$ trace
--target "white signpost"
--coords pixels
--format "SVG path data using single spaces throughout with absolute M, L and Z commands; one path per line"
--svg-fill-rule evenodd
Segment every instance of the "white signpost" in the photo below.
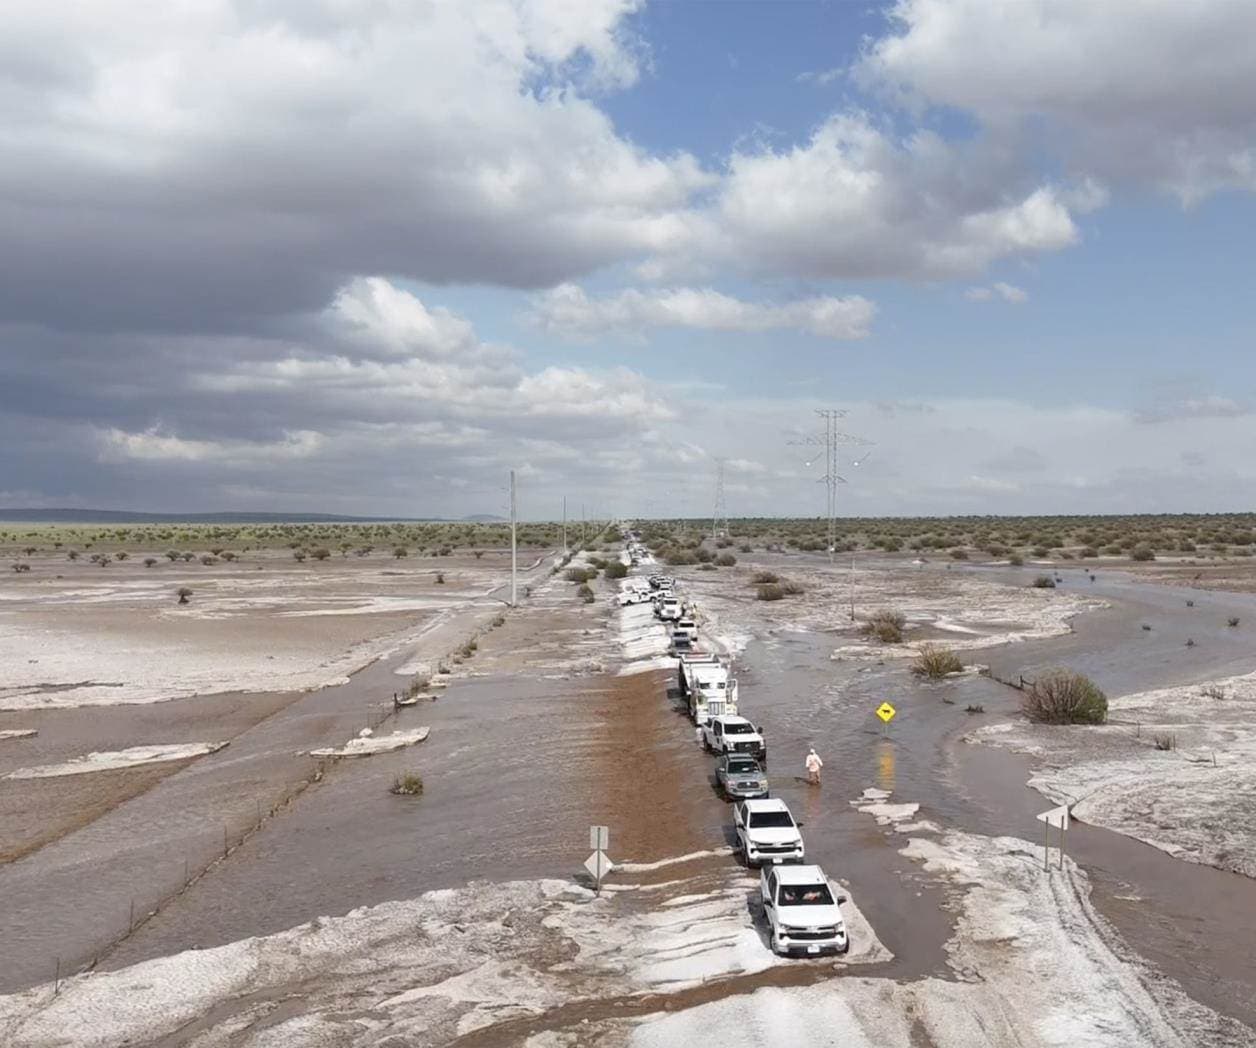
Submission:
M 609 827 L 596 825 L 590 827 L 590 847 L 594 849 L 593 854 L 585 861 L 584 865 L 595 881 L 596 889 L 599 894 L 603 877 L 614 871 L 614 865 L 605 852 L 609 847 Z
M 1058 827 L 1060 831 L 1059 858 L 1059 868 L 1062 869 L 1065 846 L 1065 833 L 1069 827 L 1070 817 L 1068 806 L 1063 805 L 1036 815 L 1037 820 L 1044 822 L 1044 870 L 1049 869 L 1049 832 L 1051 827 Z

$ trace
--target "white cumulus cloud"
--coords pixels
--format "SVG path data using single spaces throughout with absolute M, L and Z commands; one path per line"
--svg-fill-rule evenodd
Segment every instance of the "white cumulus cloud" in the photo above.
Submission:
M 865 338 L 876 310 L 874 304 L 861 296 L 836 297 L 823 296 L 778 303 L 749 302 L 708 288 L 629 289 L 601 298 L 592 298 L 578 285 L 563 284 L 536 298 L 529 319 L 546 330 L 569 337 L 588 338 L 605 333 L 642 334 L 655 328 L 686 328 L 718 331 L 757 332 L 778 329 L 793 329 L 824 338 L 844 340 Z

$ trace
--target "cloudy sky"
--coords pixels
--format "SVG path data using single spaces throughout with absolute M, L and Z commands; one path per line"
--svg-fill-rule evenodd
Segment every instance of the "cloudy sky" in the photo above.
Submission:
M 0 505 L 190 510 L 306 510 L 406 516 L 503 512 L 506 469 L 518 469 L 525 516 L 556 516 L 562 495 L 597 512 L 709 514 L 717 459 L 725 458 L 729 514 L 821 514 L 824 488 L 797 442 L 817 430 L 816 408 L 846 409 L 845 428 L 876 445 L 840 491 L 844 513 L 1177 512 L 1250 508 L 1256 471 L 1256 60 L 1256 5 L 1244 0 L 903 0 L 887 3 L 750 0 L 163 0 L 7 0 L 0 64 Z

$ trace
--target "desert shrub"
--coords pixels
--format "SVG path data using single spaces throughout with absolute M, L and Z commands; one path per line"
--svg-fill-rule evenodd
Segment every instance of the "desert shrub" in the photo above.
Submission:
M 1155 560 L 1155 554 L 1151 547 L 1145 544 L 1140 544 L 1135 547 L 1131 553 L 1131 560 L 1138 562 L 1146 562 Z
M 1185 646 L 1192 647 L 1196 646 L 1196 643 L 1193 638 L 1188 638 Z
M 1238 617 L 1230 617 L 1227 621 L 1227 627 L 1234 628 L 1239 626 L 1240 620 Z
M 902 540 L 895 536 L 887 536 L 879 539 L 876 543 L 878 547 L 887 552 L 897 552 L 901 550 L 903 546 Z
M 720 549 L 728 548 L 733 545 L 733 541 L 726 537 L 720 537 L 716 542 L 716 547 Z
M 716 555 L 710 550 L 703 548 L 699 548 L 694 551 L 694 558 L 700 563 L 707 563 L 715 560 Z
M 435 584 L 445 584 L 445 578 L 443 572 L 437 572 L 435 575 Z
M 302 549 L 298 549 L 293 551 L 293 558 L 298 562 L 304 562 L 307 556 L 306 552 Z
M 158 562 L 157 558 L 149 556 L 151 557 L 145 557 L 143 562 L 146 568 L 150 568 L 156 565 Z
M 1047 589 L 1056 587 L 1056 582 L 1051 576 L 1043 575 L 1039 575 L 1033 580 L 1032 585 L 1035 588 Z
M 1099 554 L 1097 549 L 1092 546 L 1086 546 L 1079 551 L 1079 556 L 1083 558 L 1096 558 Z
M 985 712 L 984 705 L 980 704 L 970 704 L 965 707 L 965 712 L 969 714 L 980 714 Z
M 1196 548 L 1195 544 L 1189 541 L 1184 541 L 1178 544 L 1178 552 L 1191 553 L 1196 552 Z
M 30 565 L 24 562 L 15 562 L 12 566 L 13 571 L 16 573 L 26 573 L 30 571 Z
M 181 555 L 179 551 L 173 550 L 168 550 L 165 555 L 170 561 L 177 561 Z
M 224 550 L 220 555 L 222 560 L 229 562 L 234 562 L 237 558 L 237 554 L 230 550 Z
M 1009 565 L 1019 567 L 1024 565 L 1024 558 L 1018 553 L 1014 553 L 1009 556 Z
M 477 550 L 473 552 L 474 558 L 478 560 L 482 558 L 484 554 L 484 550 Z
M 395 778 L 390 790 L 392 794 L 407 796 L 420 796 L 423 792 L 424 786 L 422 778 L 418 773 L 412 772 L 399 775 Z
M 192 551 L 188 551 L 181 554 L 181 559 L 186 563 L 191 563 L 195 559 L 195 555 Z
M 128 552 L 124 551 L 119 551 L 115 554 L 115 558 L 119 561 L 123 561 L 127 560 L 129 556 Z
M 67 559 L 74 561 L 78 559 L 79 555 L 78 551 L 72 549 L 67 552 Z
M 800 583 L 790 580 L 781 580 L 780 585 L 785 595 L 789 596 L 801 594 L 805 592 L 805 586 Z
M 310 555 L 316 560 L 321 562 L 327 560 L 330 556 L 330 551 L 326 548 L 319 547 L 310 551 Z
M 776 583 L 766 583 L 758 586 L 756 590 L 756 599 L 763 601 L 774 601 L 783 599 L 785 595 L 784 591 L 780 585 Z
M 665 564 L 672 566 L 682 566 L 691 565 L 697 563 L 697 558 L 692 551 L 686 549 L 672 548 L 662 554 L 662 558 Z
M 208 566 L 218 563 L 218 558 L 210 554 L 206 554 L 201 557 L 200 560 L 203 565 Z
M 1192 599 L 1186 599 L 1185 603 L 1187 607 L 1194 607 L 1196 602 Z
M 732 567 L 738 562 L 734 555 L 727 553 L 723 553 L 716 557 L 715 563 L 722 567 Z
M 593 568 L 575 567 L 569 569 L 565 572 L 564 577 L 567 581 L 584 584 L 597 576 L 597 570 Z
M 403 546 L 399 546 L 393 549 L 393 555 L 395 559 L 399 559 L 407 557 L 409 552 L 407 548 Z
M 585 604 L 593 603 L 595 597 L 592 589 L 586 583 L 581 585 L 577 591 L 577 595 Z
M 717 564 L 714 562 L 706 562 L 698 565 L 698 571 L 714 571 L 718 570 Z
M 1204 686 L 1201 690 L 1201 696 L 1207 698 L 1218 700 L 1224 700 L 1227 696 L 1224 688 L 1216 684 L 1210 684 Z
M 773 572 L 767 571 L 762 571 L 754 574 L 751 581 L 755 584 L 769 584 L 779 582 L 779 576 Z
M 1049 549 L 1043 546 L 1036 546 L 1030 551 L 1035 558 L 1043 558 L 1047 557 L 1049 553 Z
M 929 644 L 922 646 L 911 667 L 914 674 L 933 680 L 942 678 L 950 674 L 962 672 L 964 666 L 956 653 L 949 648 Z
M 179 599 L 178 604 L 187 604 L 190 597 L 193 593 L 193 590 L 187 587 L 180 587 L 176 592 Z
M 1108 704 L 1107 696 L 1088 678 L 1082 674 L 1064 669 L 1053 669 L 1041 674 L 1025 694 L 1022 705 L 1025 713 L 1030 719 L 1041 723 L 1060 724 L 1100 724 L 1106 720 Z
M 617 560 L 607 562 L 604 572 L 605 577 L 609 579 L 620 579 L 626 577 L 628 573 L 628 566 Z
M 215 556 L 219 556 L 223 553 L 224 549 L 223 547 L 210 548 L 210 552 Z
M 499 613 L 492 621 L 492 625 L 494 628 L 498 628 L 504 625 L 506 621 L 505 615 Z
M 739 552 L 743 554 L 753 553 L 753 547 L 749 544 L 743 544 L 738 547 Z
M 883 643 L 900 643 L 903 639 L 903 629 L 906 623 L 905 617 L 902 613 L 888 609 L 876 612 L 865 621 L 861 628 L 864 634 L 875 638 Z
M 950 556 L 956 560 L 966 560 L 970 558 L 966 549 L 959 547 L 957 547 L 950 550 Z

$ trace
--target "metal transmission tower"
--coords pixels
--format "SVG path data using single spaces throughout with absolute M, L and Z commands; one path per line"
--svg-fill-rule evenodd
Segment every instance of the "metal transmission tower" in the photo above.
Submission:
M 788 442 L 791 446 L 824 447 L 826 472 L 820 480 L 826 484 L 827 496 L 826 510 L 827 524 L 827 546 L 830 562 L 834 562 L 836 551 L 837 523 L 837 486 L 847 481 L 838 473 L 839 463 L 839 451 L 842 446 L 868 446 L 870 442 L 839 430 L 838 421 L 846 416 L 846 412 L 839 409 L 820 409 L 815 412 L 824 422 L 824 432 Z M 805 463 L 809 466 L 818 459 L 818 453 Z
M 712 521 L 712 541 L 727 533 L 728 527 L 725 493 L 725 472 L 726 460 L 721 458 L 716 460 L 717 469 L 714 507 Z

